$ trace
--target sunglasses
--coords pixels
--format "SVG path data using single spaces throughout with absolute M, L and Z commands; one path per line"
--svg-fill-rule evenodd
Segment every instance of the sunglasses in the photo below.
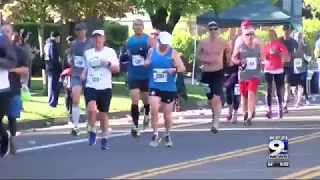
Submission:
M 245 36 L 253 36 L 255 34 L 253 33 L 247 33 L 249 34 L 245 34 Z
M 158 35 L 160 34 L 158 33 L 151 33 L 151 35 L 159 36 Z
M 209 28 L 209 31 L 214 31 L 218 30 L 218 28 Z

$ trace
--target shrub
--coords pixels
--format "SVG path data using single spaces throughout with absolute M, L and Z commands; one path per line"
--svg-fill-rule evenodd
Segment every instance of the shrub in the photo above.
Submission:
M 122 25 L 118 23 L 112 22 L 106 22 L 105 24 L 104 22 L 103 28 L 106 34 L 107 42 L 108 45 L 113 48 L 118 52 L 122 44 L 127 40 L 129 32 L 128 26 L 126 25 Z

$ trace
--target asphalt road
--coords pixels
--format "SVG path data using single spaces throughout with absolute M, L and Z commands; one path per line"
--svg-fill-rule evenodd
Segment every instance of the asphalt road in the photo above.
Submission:
M 201 119 L 197 122 L 180 122 L 176 124 L 171 136 L 175 146 L 169 149 L 161 145 L 155 148 L 148 146 L 152 133 L 148 132 L 143 133 L 139 139 L 135 139 L 128 135 L 129 126 L 114 126 L 109 150 L 105 151 L 100 150 L 99 143 L 92 147 L 88 146 L 85 134 L 78 137 L 71 137 L 66 129 L 46 131 L 24 132 L 16 140 L 19 146 L 19 154 L 0 159 L 0 178 L 7 179 L 60 179 L 64 178 L 73 179 L 107 179 L 111 178 L 126 179 L 136 178 L 141 179 L 171 179 L 175 178 L 202 179 L 216 178 L 225 179 L 235 178 L 246 179 L 257 179 L 278 178 L 288 175 L 292 178 L 306 176 L 311 179 L 320 175 L 320 158 L 318 154 L 320 150 L 320 123 L 319 118 L 305 120 L 302 111 L 300 117 L 296 117 L 294 121 L 286 120 L 268 120 L 261 118 L 255 121 L 252 128 L 246 128 L 240 123 L 234 125 L 227 122 L 222 122 L 220 132 L 216 134 L 209 133 L 209 120 Z M 274 135 L 284 135 L 289 137 L 289 168 L 267 168 L 268 154 L 267 150 L 269 137 Z

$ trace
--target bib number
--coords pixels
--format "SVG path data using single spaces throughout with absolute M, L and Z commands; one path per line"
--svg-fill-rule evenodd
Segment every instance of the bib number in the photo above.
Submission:
M 96 68 L 101 67 L 101 62 L 99 58 L 98 57 L 94 57 L 96 58 L 93 58 L 89 60 L 89 64 L 92 68 Z
M 234 95 L 240 95 L 239 84 L 235 84 L 234 91 Z
M 302 67 L 302 59 L 300 58 L 295 58 L 294 61 L 294 65 L 297 69 L 298 68 Z
M 167 82 L 167 73 L 163 72 L 162 73 L 156 72 L 155 71 L 153 75 L 154 81 L 155 82 Z
M 144 64 L 144 58 L 142 56 L 138 55 L 133 55 L 132 58 L 132 62 L 133 66 L 143 66 Z
M 256 70 L 257 68 L 257 58 L 246 58 L 247 64 L 247 65 L 246 69 L 251 70 Z
M 74 64 L 76 67 L 80 67 L 83 68 L 85 66 L 84 59 L 82 56 L 74 56 Z

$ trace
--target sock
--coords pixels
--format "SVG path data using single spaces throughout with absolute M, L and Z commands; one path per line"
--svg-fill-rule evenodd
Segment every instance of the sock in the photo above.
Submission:
M 103 133 L 101 134 L 101 138 L 109 139 L 108 138 L 108 132 Z
M 90 130 L 90 132 L 97 133 L 96 127 L 91 127 Z
M 133 122 L 136 128 L 138 128 L 139 122 L 138 123 L 139 117 L 139 106 L 135 104 L 132 104 L 131 107 L 131 114 Z
M 151 105 L 148 104 L 144 105 L 145 113 L 146 116 L 148 116 L 150 112 L 150 106 Z
M 79 123 L 80 115 L 80 110 L 79 106 L 75 106 L 75 108 L 73 105 L 72 110 L 72 121 L 74 125 L 75 128 L 77 128 Z
M 219 127 L 219 122 L 221 121 L 217 120 L 214 120 L 213 123 L 213 128 L 214 126 L 217 130 Z

